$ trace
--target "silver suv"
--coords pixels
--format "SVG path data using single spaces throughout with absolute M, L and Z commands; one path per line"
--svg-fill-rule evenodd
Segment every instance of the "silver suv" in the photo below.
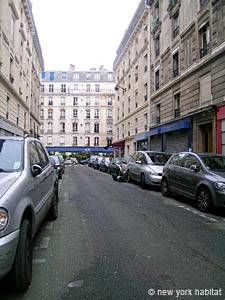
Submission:
M 32 275 L 32 239 L 39 226 L 48 212 L 51 219 L 56 219 L 58 215 L 58 180 L 53 167 L 49 160 L 48 154 L 46 150 L 39 140 L 31 137 L 8 137 L 0 136 L 0 279 L 8 274 L 14 286 L 17 291 L 24 291 L 30 286 Z

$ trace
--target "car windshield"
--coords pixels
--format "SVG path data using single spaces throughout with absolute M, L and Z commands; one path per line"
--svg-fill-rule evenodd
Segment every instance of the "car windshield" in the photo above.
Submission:
M 18 172 L 22 170 L 23 166 L 23 141 L 14 140 L 0 139 L 0 172 Z
M 56 164 L 60 164 L 60 160 L 58 156 L 51 156 L 54 161 Z
M 152 162 L 151 164 L 157 165 L 164 166 L 169 158 L 169 155 L 165 153 L 166 154 L 162 153 L 147 153 L 150 158 Z
M 203 161 L 209 170 L 221 172 L 225 172 L 225 157 L 223 156 L 203 156 L 201 157 Z

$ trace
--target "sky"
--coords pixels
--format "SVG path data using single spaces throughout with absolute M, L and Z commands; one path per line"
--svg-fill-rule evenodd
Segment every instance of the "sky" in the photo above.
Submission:
M 35 21 L 42 49 L 45 65 L 45 70 L 60 70 L 65 71 L 69 70 L 70 63 L 74 65 L 76 70 L 88 70 L 93 67 L 99 68 L 102 65 L 109 70 L 112 70 L 114 60 L 116 56 L 116 51 L 133 16 L 141 0 L 31 0 L 32 4 Z

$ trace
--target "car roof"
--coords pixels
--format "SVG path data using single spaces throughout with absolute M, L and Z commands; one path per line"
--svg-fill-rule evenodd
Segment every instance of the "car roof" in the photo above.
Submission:
M 8 140 L 12 140 L 19 141 L 17 140 L 21 141 L 24 140 L 24 137 L 18 136 L 6 136 L 2 135 L 4 136 L 0 136 L 0 139 Z

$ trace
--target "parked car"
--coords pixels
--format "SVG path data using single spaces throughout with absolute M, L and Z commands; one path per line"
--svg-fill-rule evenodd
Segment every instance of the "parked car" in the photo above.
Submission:
M 90 158 L 88 165 L 90 167 L 94 167 L 95 162 L 97 157 L 99 156 L 96 155 L 91 155 Z
M 96 158 L 93 164 L 94 169 L 95 169 L 99 170 L 100 164 L 103 158 L 103 157 L 100 156 Z
M 64 163 L 62 163 L 59 157 L 60 156 L 55 155 L 51 155 L 50 158 L 52 160 L 54 168 L 56 169 L 56 174 L 57 172 L 58 179 L 62 179 L 62 175 L 64 174 L 64 167 L 65 169 Z
M 88 165 L 90 160 L 88 157 L 87 159 L 81 160 L 80 159 L 79 164 L 84 165 Z
M 183 195 L 196 201 L 196 204 L 199 210 L 205 212 L 209 211 L 214 207 L 221 206 L 225 207 L 225 156 L 221 156 L 216 154 L 201 154 L 186 152 L 173 155 L 164 167 L 161 189 L 164 196 L 168 196 L 172 193 Z
M 108 157 L 102 157 L 104 158 L 100 161 L 99 168 L 100 171 L 108 172 L 110 163 L 110 158 Z
M 163 167 L 166 163 L 170 156 L 170 154 L 162 152 L 148 151 L 138 151 L 130 155 L 130 159 L 127 167 L 127 171 L 128 181 L 134 180 L 140 183 L 143 189 L 147 186 L 145 185 L 154 186 L 160 186 L 161 184 L 162 175 L 163 171 Z
M 65 167 L 66 166 L 70 166 L 74 164 L 74 161 L 70 159 L 66 159 L 64 162 Z
M 113 180 L 117 181 L 117 180 L 121 181 L 127 180 L 127 166 L 130 159 L 129 157 L 124 157 L 120 159 L 115 159 L 115 161 L 111 166 L 110 172 L 111 172 Z
M 0 279 L 8 274 L 15 289 L 19 291 L 23 291 L 27 290 L 31 282 L 32 276 L 32 239 L 44 218 L 48 213 L 51 218 L 55 220 L 58 215 L 58 180 L 48 154 L 45 148 L 39 140 L 31 137 L 7 137 L 1 136 L 0 139 L 0 259 Z

